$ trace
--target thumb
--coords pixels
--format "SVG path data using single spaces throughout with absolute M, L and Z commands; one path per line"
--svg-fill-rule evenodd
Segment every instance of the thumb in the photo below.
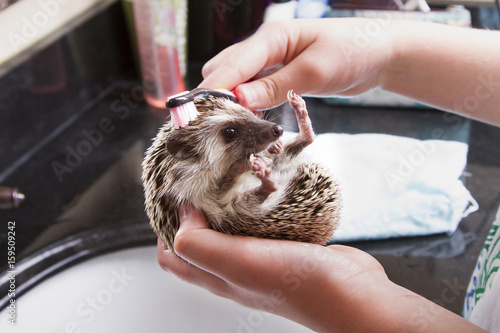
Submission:
M 279 85 L 274 81 L 268 77 L 265 77 L 257 80 L 241 84 L 235 88 L 234 93 L 238 100 L 238 103 L 251 110 L 263 110 L 271 108 L 284 102 L 286 94 L 282 93 Z
M 190 241 L 197 232 L 204 230 L 209 229 L 208 223 L 205 217 L 202 212 L 196 209 L 189 204 L 183 204 L 179 209 L 178 213 L 179 219 L 179 228 L 175 236 L 173 246 L 175 251 L 181 258 L 183 253 L 187 246 L 185 244 L 189 243 Z
M 322 85 L 325 78 L 319 65 L 309 59 L 306 51 L 304 54 L 299 56 L 283 67 L 275 66 L 267 72 L 258 75 L 254 80 L 240 84 L 235 89 L 235 94 L 240 104 L 252 110 L 258 110 L 267 109 L 276 106 L 285 102 L 288 91 L 292 90 L 299 95 L 315 91 L 317 87 Z
M 202 212 L 196 209 L 189 204 L 183 204 L 179 209 L 178 213 L 180 226 L 177 234 L 191 230 L 198 229 L 204 229 L 209 228 L 207 221 L 205 217 Z

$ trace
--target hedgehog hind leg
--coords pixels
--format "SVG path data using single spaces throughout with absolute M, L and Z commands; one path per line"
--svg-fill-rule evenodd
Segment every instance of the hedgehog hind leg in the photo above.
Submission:
M 257 155 L 251 155 L 249 160 L 252 170 L 257 178 L 261 179 L 261 185 L 251 191 L 249 195 L 253 196 L 259 204 L 266 200 L 271 193 L 272 193 L 278 190 L 276 182 L 273 179 L 271 172 L 271 160 L 261 156 Z

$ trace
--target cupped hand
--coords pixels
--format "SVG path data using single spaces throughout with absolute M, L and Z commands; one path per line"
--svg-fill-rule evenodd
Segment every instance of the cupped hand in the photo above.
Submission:
M 373 22 L 363 19 L 339 18 L 311 20 L 305 19 L 297 19 L 289 21 L 274 21 L 263 24 L 254 35 L 242 42 L 235 44 L 224 50 L 204 65 L 202 72 L 204 79 L 200 86 L 208 88 L 222 88 L 234 90 L 241 104 L 251 109 L 265 109 L 281 103 L 286 100 L 286 93 L 292 89 L 299 94 L 326 95 L 354 95 L 368 90 L 380 84 L 380 74 L 391 55 L 391 47 L 388 39 L 381 33 L 364 40 L 359 37 Z
M 202 287 L 217 295 L 234 300 L 246 306 L 262 310 L 288 318 L 319 331 L 347 330 L 365 325 L 373 318 L 380 315 L 378 311 L 384 309 L 388 296 L 397 297 L 411 293 L 401 288 L 394 290 L 395 285 L 390 282 L 380 264 L 368 254 L 351 247 L 336 245 L 326 247 L 297 242 L 228 235 L 209 229 L 203 214 L 187 206 L 180 210 L 180 228 L 175 238 L 174 247 L 175 253 L 169 251 L 165 245 L 159 241 L 158 246 L 158 260 L 161 267 L 188 282 Z

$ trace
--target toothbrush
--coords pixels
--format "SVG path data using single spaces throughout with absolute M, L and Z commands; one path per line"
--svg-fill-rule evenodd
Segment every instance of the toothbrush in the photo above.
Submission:
M 186 91 L 169 97 L 166 102 L 166 105 L 170 112 L 172 122 L 176 129 L 186 126 L 189 122 L 195 119 L 199 114 L 195 106 L 194 101 L 194 97 L 190 91 Z
M 197 88 L 190 91 L 187 91 L 168 97 L 166 101 L 166 105 L 170 112 L 172 121 L 176 129 L 184 127 L 191 121 L 197 118 L 199 114 L 194 103 L 194 99 L 197 97 L 203 97 L 210 96 L 228 98 L 234 102 L 238 102 L 234 94 L 228 90 L 222 89 L 217 89 Z

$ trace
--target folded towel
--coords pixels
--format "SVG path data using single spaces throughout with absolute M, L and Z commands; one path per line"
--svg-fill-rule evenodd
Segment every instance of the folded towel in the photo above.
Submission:
M 348 241 L 434 234 L 439 233 L 453 233 L 463 217 L 478 209 L 478 205 L 460 179 L 465 168 L 468 148 L 467 144 L 461 142 L 437 140 L 420 140 L 384 134 L 320 134 L 306 150 L 312 159 L 331 169 L 340 184 L 343 195 L 343 210 L 341 225 L 332 237 L 332 241 Z

